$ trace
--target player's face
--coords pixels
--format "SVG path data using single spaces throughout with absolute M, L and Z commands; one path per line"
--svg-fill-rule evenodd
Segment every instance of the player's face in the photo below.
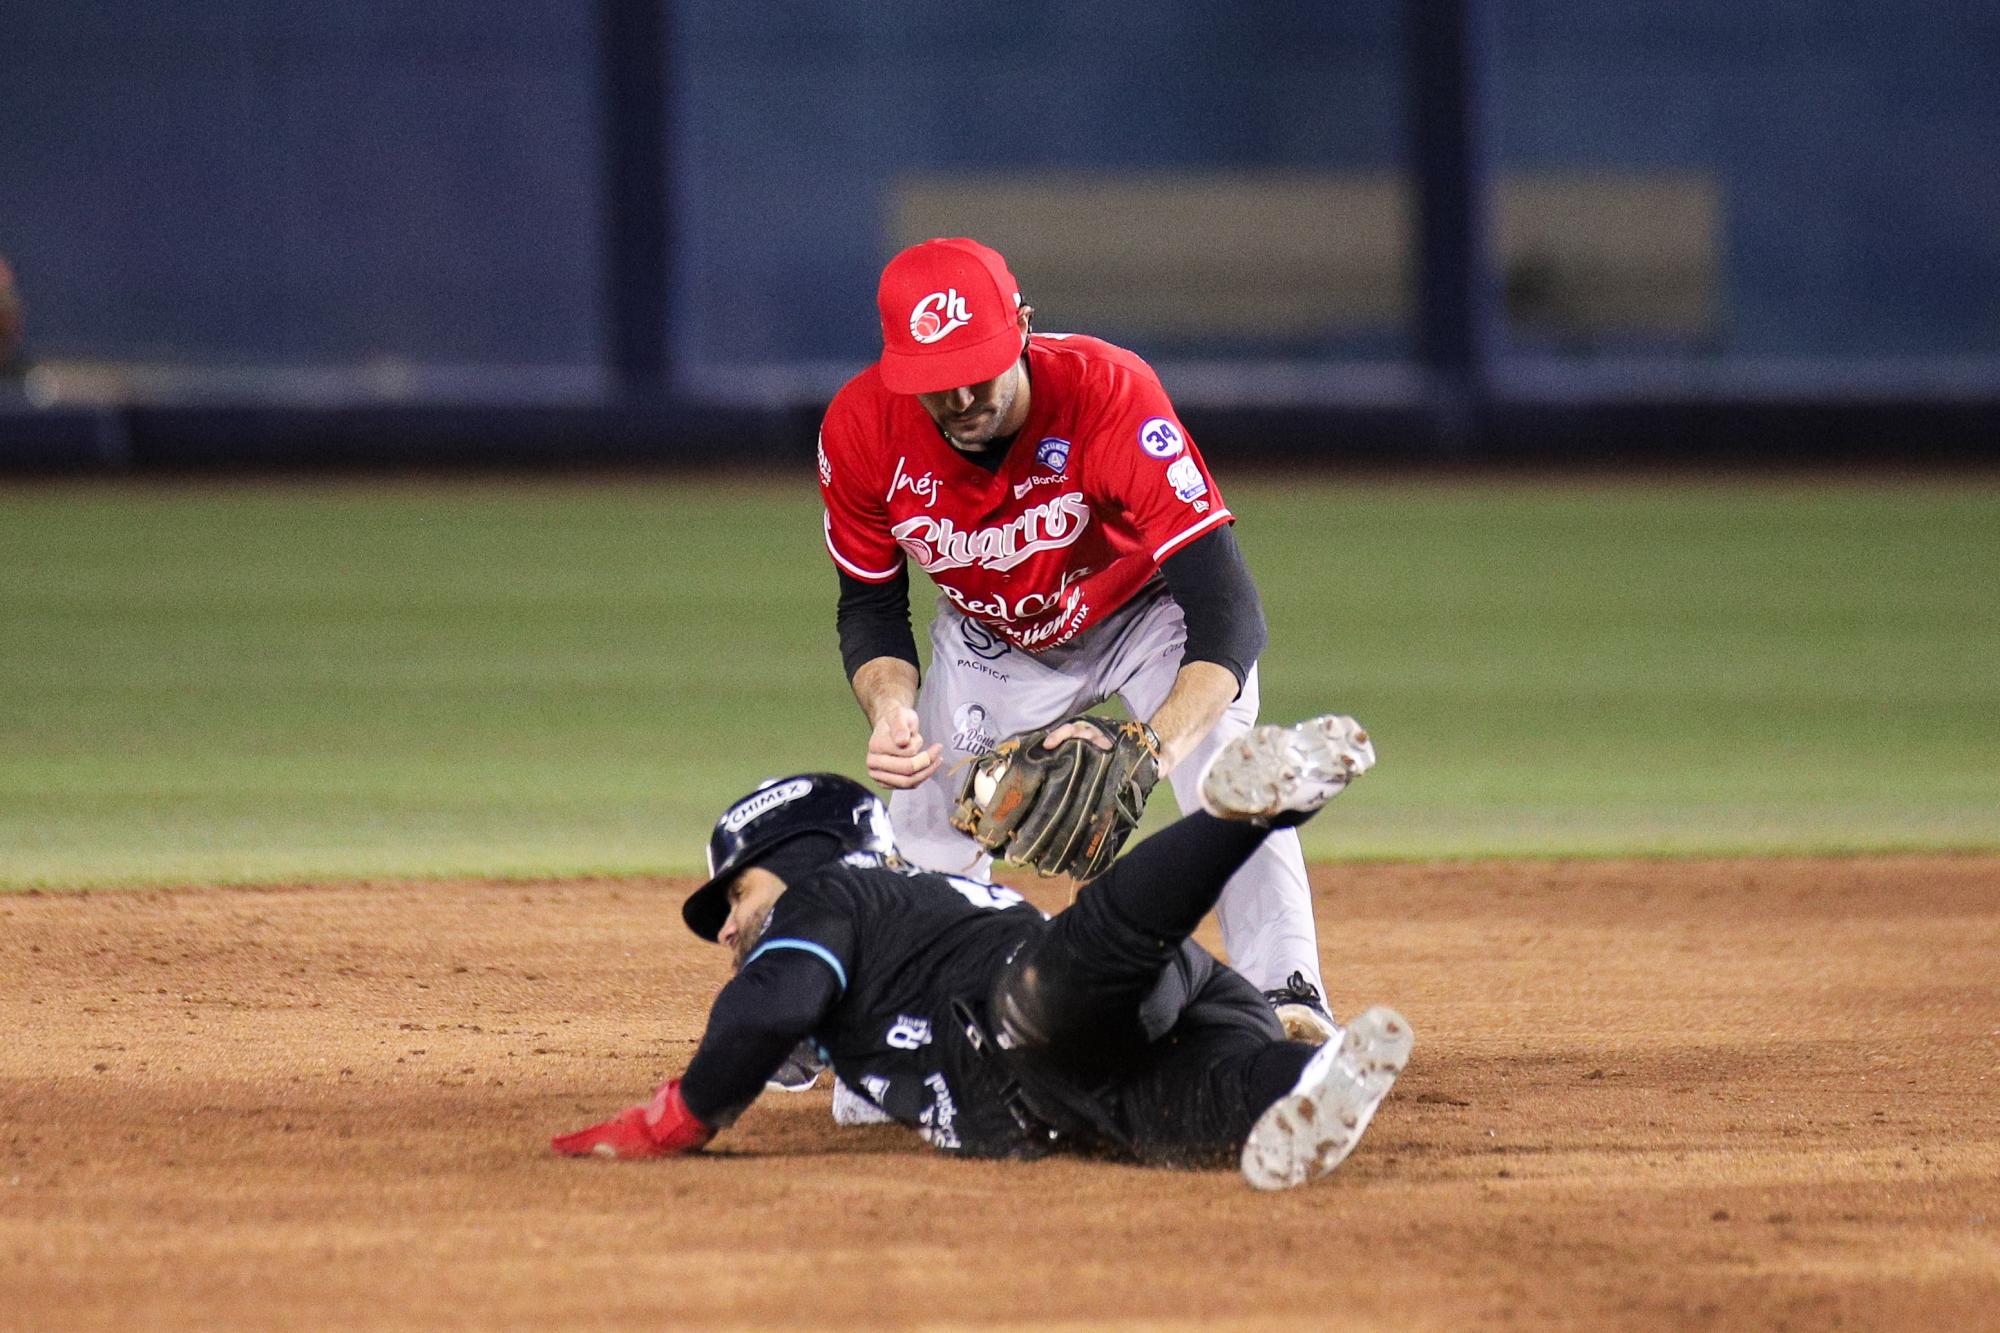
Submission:
M 1023 359 L 1018 357 L 1003 373 L 984 382 L 943 391 L 916 395 L 920 403 L 945 435 L 959 448 L 976 451 L 1017 433 L 1026 420 L 1029 403 L 1028 382 Z M 1033 309 L 1024 306 L 1018 317 L 1022 336 L 1026 338 Z
M 718 942 L 731 950 L 736 968 L 740 969 L 764 932 L 773 906 L 787 886 L 777 875 L 758 867 L 752 867 L 739 874 L 728 890 L 730 913 L 717 937 Z

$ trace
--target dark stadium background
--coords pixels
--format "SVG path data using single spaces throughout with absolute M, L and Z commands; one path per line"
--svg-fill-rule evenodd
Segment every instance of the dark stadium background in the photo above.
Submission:
M 1048 328 L 1079 327 L 1127 341 L 1154 358 L 1210 450 L 1351 464 L 1960 462 L 1992 456 L 2000 382 L 2000 18 L 1977 0 L 1872 5 L 1718 0 L 1288 3 L 758 4 L 608 0 L 592 5 L 77 2 L 10 12 L 0 51 L 0 249 L 18 284 L 20 339 L 0 388 L 0 469 L 125 471 L 226 466 L 720 462 L 801 454 L 827 392 L 871 354 L 873 275 L 899 243 L 938 230 L 972 230 L 1012 253 Z

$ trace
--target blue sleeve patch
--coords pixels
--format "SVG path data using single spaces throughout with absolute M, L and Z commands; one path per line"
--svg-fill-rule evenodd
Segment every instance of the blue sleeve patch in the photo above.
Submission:
M 843 994 L 847 988 L 848 982 L 843 965 L 830 950 L 814 942 L 793 938 L 780 938 L 761 942 L 745 961 L 745 966 L 767 953 L 779 949 L 790 949 L 803 951 L 822 959 L 833 971 Z

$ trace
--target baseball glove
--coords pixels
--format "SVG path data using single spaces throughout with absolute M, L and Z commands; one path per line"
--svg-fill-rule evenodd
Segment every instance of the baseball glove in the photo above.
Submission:
M 1160 741 L 1145 722 L 1079 716 L 1006 738 L 970 765 L 950 820 L 953 827 L 969 835 L 1000 859 L 1032 867 L 1043 877 L 1068 872 L 1081 880 L 1093 878 L 1108 867 L 1143 814 L 1145 803 L 1159 776 Z M 1048 735 L 1071 722 L 1087 723 L 1113 742 L 1108 750 L 1084 737 L 1071 737 L 1048 749 L 1043 742 Z

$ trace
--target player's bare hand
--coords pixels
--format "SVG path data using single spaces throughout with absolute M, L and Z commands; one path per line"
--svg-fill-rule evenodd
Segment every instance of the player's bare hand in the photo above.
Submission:
M 1079 737 L 1085 738 L 1099 749 L 1108 751 L 1114 748 L 1114 740 L 1098 727 L 1083 721 L 1065 723 L 1049 733 L 1042 743 L 1043 748 L 1052 750 L 1068 739 Z
M 916 711 L 907 707 L 895 707 L 885 711 L 871 732 L 867 756 L 867 772 L 871 779 L 890 789 L 910 789 L 929 779 L 940 766 L 943 747 L 940 743 L 925 747 Z

